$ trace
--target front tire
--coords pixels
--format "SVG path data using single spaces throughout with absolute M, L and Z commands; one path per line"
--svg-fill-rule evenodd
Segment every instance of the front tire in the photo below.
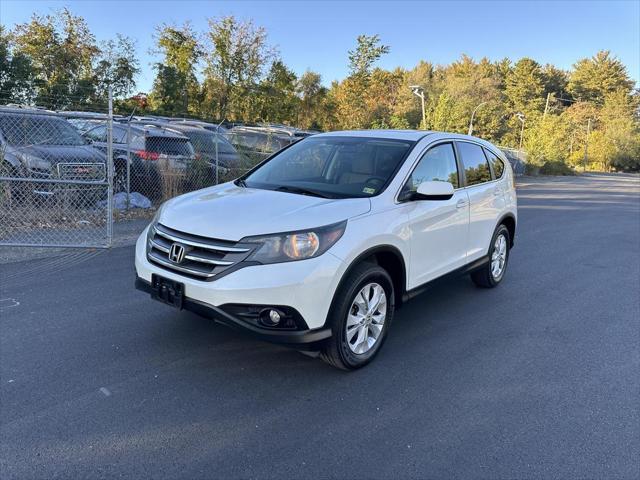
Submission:
M 379 351 L 383 344 L 394 314 L 395 306 L 393 281 L 387 271 L 378 265 L 370 263 L 364 263 L 355 267 L 336 294 L 328 320 L 332 330 L 332 336 L 320 354 L 321 358 L 330 365 L 345 370 L 351 370 L 363 367 L 371 361 Z
M 471 274 L 472 281 L 478 286 L 482 288 L 492 288 L 498 285 L 504 277 L 508 263 L 510 251 L 510 237 L 509 230 L 502 223 L 495 231 L 491 241 L 491 246 L 489 252 L 489 262 L 481 269 Z

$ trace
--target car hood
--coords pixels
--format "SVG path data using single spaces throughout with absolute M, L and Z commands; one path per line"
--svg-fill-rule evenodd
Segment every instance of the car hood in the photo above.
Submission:
M 32 145 L 13 149 L 18 155 L 25 154 L 33 158 L 31 161 L 37 160 L 41 167 L 45 164 L 52 167 L 59 163 L 104 163 L 106 157 L 101 152 L 90 146 L 38 145 Z
M 370 200 L 366 198 L 344 199 L 328 199 L 277 191 L 238 187 L 232 183 L 228 183 L 183 195 L 168 201 L 162 210 L 159 222 L 170 228 L 187 233 L 212 238 L 237 241 L 244 237 L 307 229 L 328 225 L 368 212 L 370 208 Z

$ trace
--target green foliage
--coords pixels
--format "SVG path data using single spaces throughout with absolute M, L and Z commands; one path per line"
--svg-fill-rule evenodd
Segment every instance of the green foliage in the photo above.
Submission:
M 600 51 L 593 58 L 579 60 L 575 65 L 568 84 L 568 90 L 576 99 L 598 103 L 602 103 L 606 95 L 621 90 L 625 91 L 630 93 L 634 83 L 630 78 L 624 65 L 608 51 Z
M 566 176 L 575 175 L 575 171 L 562 161 L 546 161 L 542 166 L 538 172 L 543 175 Z
M 349 76 L 326 87 L 319 74 L 308 70 L 298 77 L 269 45 L 265 28 L 231 16 L 209 19 L 206 32 L 195 31 L 189 22 L 179 26 L 163 24 L 156 28 L 154 52 L 161 55 L 151 93 L 132 96 L 140 66 L 132 39 L 119 35 L 98 45 L 85 20 L 66 9 L 47 15 L 33 15 L 30 20 L 8 31 L 0 25 L 0 98 L 3 102 L 35 103 L 51 108 L 105 110 L 108 87 L 113 88 L 115 108 L 119 113 L 141 112 L 222 120 L 283 123 L 308 129 L 421 128 L 467 133 L 473 114 L 473 134 L 501 145 L 517 148 L 522 142 L 531 167 L 547 173 L 567 173 L 574 168 L 640 171 L 640 96 L 624 65 L 608 51 L 600 51 L 593 57 L 578 60 L 568 72 L 549 64 L 542 66 L 531 58 L 491 61 L 484 57 L 478 61 L 465 55 L 448 65 L 436 65 L 423 60 L 411 69 L 398 68 L 390 70 L 375 67 L 377 62 L 391 49 L 376 35 L 360 35 L 348 55 Z M 424 123 L 421 100 L 412 93 L 412 85 L 419 85 L 424 95 Z
M 155 38 L 157 46 L 157 52 L 163 56 L 163 62 L 155 64 L 157 73 L 151 97 L 152 104 L 165 112 L 180 113 L 185 114 L 196 109 L 191 108 L 189 99 L 199 97 L 199 86 L 196 77 L 196 70 L 198 62 L 203 54 L 197 35 L 193 30 L 190 23 L 186 22 L 181 28 L 165 24 L 156 28 Z M 169 104 L 165 106 L 167 99 Z
M 353 76 L 368 76 L 371 72 L 372 67 L 383 54 L 389 53 L 390 47 L 385 45 L 381 45 L 379 35 L 368 36 L 366 35 L 359 35 L 357 38 L 357 45 L 355 49 L 348 52 L 350 74 Z

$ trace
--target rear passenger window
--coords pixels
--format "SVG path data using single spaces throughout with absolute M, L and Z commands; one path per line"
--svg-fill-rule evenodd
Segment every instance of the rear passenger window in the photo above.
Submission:
M 85 133 L 85 136 L 94 141 L 101 142 L 107 142 L 107 130 L 106 126 L 102 125 L 95 128 Z
M 491 180 L 491 175 L 488 163 L 481 146 L 466 142 L 458 142 L 457 144 L 464 166 L 467 185 L 470 186 L 480 184 Z
M 502 177 L 504 170 L 504 164 L 502 160 L 496 155 L 492 152 L 490 150 L 484 149 L 487 158 L 492 168 L 495 180 Z
M 421 159 L 404 186 L 400 195 L 401 200 L 411 199 L 411 195 L 416 192 L 420 183 L 427 181 L 441 181 L 451 183 L 455 189 L 459 187 L 456 159 L 452 143 L 444 143 L 433 147 L 427 151 Z

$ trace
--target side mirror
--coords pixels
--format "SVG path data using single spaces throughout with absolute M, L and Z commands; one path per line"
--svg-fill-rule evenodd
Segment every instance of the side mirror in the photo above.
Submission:
M 442 181 L 425 181 L 420 184 L 414 197 L 417 200 L 447 200 L 451 199 L 454 193 L 454 188 L 451 183 Z

